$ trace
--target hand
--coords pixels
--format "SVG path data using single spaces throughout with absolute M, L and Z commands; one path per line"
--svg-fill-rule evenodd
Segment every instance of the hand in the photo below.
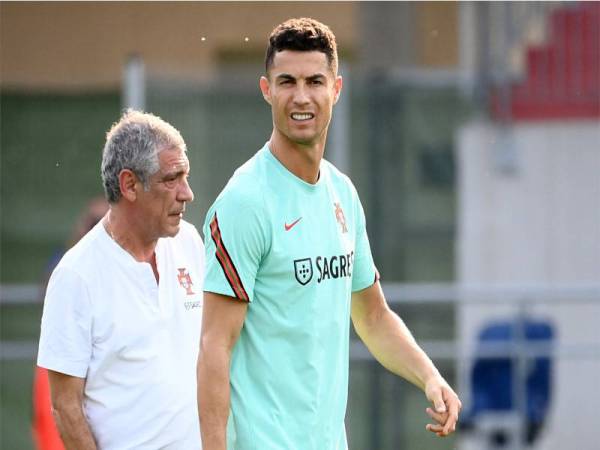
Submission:
M 433 404 L 434 408 L 427 408 L 426 412 L 435 422 L 426 425 L 426 429 L 441 437 L 447 436 L 455 431 L 459 413 L 462 407 L 462 403 L 454 391 L 440 375 L 431 378 L 426 384 L 425 389 L 426 395 L 429 401 Z

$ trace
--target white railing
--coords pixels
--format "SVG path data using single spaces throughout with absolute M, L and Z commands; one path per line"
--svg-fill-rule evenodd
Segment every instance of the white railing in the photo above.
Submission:
M 412 284 L 400 283 L 385 283 L 382 288 L 391 306 L 403 304 L 430 306 L 435 304 L 472 305 L 499 304 L 513 304 L 517 311 L 535 304 L 600 304 L 600 284 L 552 285 L 533 284 L 523 285 L 460 285 L 451 283 Z M 520 355 L 526 357 L 544 356 L 551 352 L 557 358 L 585 358 L 600 359 L 600 345 L 563 342 L 556 342 L 551 349 L 544 345 L 521 342 L 516 342 L 510 345 L 493 343 L 481 343 L 462 349 L 456 341 L 440 340 L 426 340 L 419 343 L 433 359 L 458 360 L 463 355 L 467 355 L 471 358 L 480 357 L 515 357 Z M 0 286 L 0 305 L 28 305 L 40 303 L 42 288 L 36 284 L 5 284 Z M 37 350 L 36 342 L 29 341 L 4 341 L 0 343 L 0 359 L 33 359 Z M 372 360 L 371 355 L 359 340 L 351 343 L 351 360 Z

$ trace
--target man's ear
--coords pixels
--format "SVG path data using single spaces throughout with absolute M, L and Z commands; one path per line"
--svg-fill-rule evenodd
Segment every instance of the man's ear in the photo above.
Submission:
M 267 103 L 271 104 L 271 100 L 270 83 L 266 76 L 262 76 L 259 81 L 259 84 L 263 97 Z
M 119 174 L 119 184 L 122 197 L 127 200 L 131 202 L 135 201 L 137 197 L 137 190 L 136 186 L 138 179 L 134 172 L 128 169 L 123 169 Z
M 343 80 L 341 76 L 337 76 L 335 80 L 334 87 L 334 105 L 336 104 L 340 96 L 343 85 Z

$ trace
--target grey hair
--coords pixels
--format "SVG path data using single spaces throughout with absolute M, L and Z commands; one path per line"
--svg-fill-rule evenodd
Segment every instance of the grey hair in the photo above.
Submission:
M 112 125 L 106 136 L 106 141 L 103 151 L 101 167 L 101 176 L 106 197 L 109 203 L 117 203 L 121 197 L 119 175 L 123 169 L 131 170 L 142 182 L 145 190 L 149 190 L 149 177 L 159 171 L 158 153 L 164 150 L 177 148 L 186 151 L 186 145 L 179 131 L 159 117 L 149 113 L 128 109 L 123 114 L 120 120 Z

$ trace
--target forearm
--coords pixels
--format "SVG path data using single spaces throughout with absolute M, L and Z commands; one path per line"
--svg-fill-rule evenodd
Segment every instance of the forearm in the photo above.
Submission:
M 377 316 L 360 322 L 355 322 L 355 329 L 373 356 L 385 367 L 392 372 L 406 379 L 421 389 L 425 390 L 425 385 L 431 377 L 439 376 L 439 372 L 430 359 L 419 346 L 402 320 L 388 308 L 378 311 Z
M 198 366 L 198 404 L 203 450 L 226 450 L 226 432 L 230 403 L 230 382 L 229 371 L 230 359 L 229 352 L 225 349 L 217 350 L 213 348 L 209 352 L 201 351 Z
M 198 406 L 203 450 L 226 450 L 226 432 L 230 406 L 230 364 L 232 352 L 243 325 L 248 305 L 236 299 L 211 292 L 205 292 L 201 339 L 197 373 L 198 377 Z
M 427 425 L 427 429 L 435 433 L 439 436 L 445 436 L 454 431 L 461 405 L 459 398 L 443 378 L 425 352 L 420 348 L 404 323 L 388 306 L 379 283 L 377 282 L 371 286 L 361 291 L 354 293 L 352 299 L 352 320 L 358 334 L 378 361 L 389 370 L 398 375 L 403 377 L 423 390 L 427 398 L 434 405 L 434 409 L 427 408 L 428 413 L 435 423 Z
M 56 424 L 59 431 L 65 447 L 68 450 L 97 450 L 96 444 L 88 423 L 86 419 L 81 405 L 75 404 L 58 404 L 53 406 L 53 413 Z

